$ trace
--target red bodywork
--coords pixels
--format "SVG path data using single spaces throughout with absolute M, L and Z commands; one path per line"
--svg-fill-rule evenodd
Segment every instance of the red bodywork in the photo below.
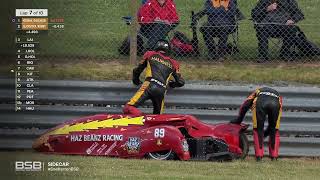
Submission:
M 239 146 L 239 133 L 247 128 L 247 126 L 226 123 L 218 124 L 207 124 L 202 122 L 190 115 L 147 115 L 135 117 L 135 116 L 115 114 L 114 115 L 106 114 L 99 114 L 69 121 L 49 130 L 33 143 L 33 148 L 38 151 L 50 153 L 61 154 L 95 155 L 128 158 L 143 158 L 148 152 L 156 152 L 168 150 L 172 150 L 181 160 L 186 160 L 190 159 L 190 155 L 186 141 L 186 136 L 181 132 L 181 128 L 187 131 L 189 136 L 196 138 L 211 137 L 215 139 L 223 140 L 228 146 L 230 152 L 236 154 L 241 154 L 242 150 Z

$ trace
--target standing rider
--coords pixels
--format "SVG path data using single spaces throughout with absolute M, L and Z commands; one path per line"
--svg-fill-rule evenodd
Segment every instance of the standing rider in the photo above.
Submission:
M 137 107 L 143 104 L 146 100 L 151 99 L 153 106 L 153 114 L 161 114 L 163 110 L 164 104 L 164 97 L 166 93 L 168 86 L 172 88 L 178 87 L 182 87 L 185 83 L 179 71 L 179 64 L 176 60 L 169 58 L 170 50 L 170 46 L 167 40 L 159 40 L 156 44 L 153 51 L 148 51 L 144 54 L 143 59 L 136 68 L 133 69 L 133 78 L 132 80 L 135 85 L 139 85 L 142 84 L 139 90 L 136 93 L 125 106 L 123 110 L 125 114 L 141 115 L 143 114 Z M 145 76 L 145 81 L 142 83 L 139 78 L 144 69 L 146 69 Z M 169 79 L 174 78 L 174 81 Z

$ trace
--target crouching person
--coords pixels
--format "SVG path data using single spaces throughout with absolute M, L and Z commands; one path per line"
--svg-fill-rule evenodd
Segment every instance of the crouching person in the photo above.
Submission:
M 280 141 L 280 137 L 279 133 L 281 113 L 282 113 L 282 98 L 276 90 L 266 87 L 262 87 L 264 88 L 259 88 L 252 92 L 244 102 L 240 108 L 238 117 L 230 122 L 233 123 L 240 124 L 243 120 L 247 111 L 251 108 L 252 109 L 253 131 L 254 145 L 256 160 L 260 161 L 264 155 L 264 148 L 263 141 L 264 137 L 269 136 L 269 157 L 273 160 L 278 158 Z M 264 123 L 266 119 L 266 116 L 268 116 L 268 127 L 264 133 Z

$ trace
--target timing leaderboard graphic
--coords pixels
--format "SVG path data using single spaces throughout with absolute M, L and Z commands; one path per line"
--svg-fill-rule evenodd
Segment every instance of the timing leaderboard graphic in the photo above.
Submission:
M 49 30 L 64 30 L 64 18 L 48 18 L 48 9 L 16 9 L 15 14 L 15 18 L 11 20 L 16 24 L 16 34 L 15 38 L 16 50 L 16 65 L 15 72 L 15 111 L 32 111 L 37 110 L 37 104 L 36 102 L 39 95 L 39 77 L 40 71 L 39 66 L 39 62 L 41 55 L 40 49 L 41 39 L 44 39 L 48 34 Z

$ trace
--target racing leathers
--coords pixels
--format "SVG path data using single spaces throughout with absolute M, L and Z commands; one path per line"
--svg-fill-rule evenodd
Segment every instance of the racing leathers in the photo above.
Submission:
M 136 93 L 125 106 L 123 110 L 125 114 L 141 115 L 143 114 L 137 107 L 143 104 L 146 100 L 151 99 L 153 106 L 153 114 L 160 114 L 163 112 L 164 102 L 164 97 L 166 93 L 168 86 L 172 88 L 178 87 L 182 87 L 185 82 L 181 75 L 179 71 L 179 63 L 169 57 L 162 51 L 147 51 L 144 55 L 142 60 L 139 64 L 133 71 L 133 77 L 132 82 L 136 85 L 142 84 L 139 90 Z M 142 73 L 145 68 L 145 81 L 142 83 L 139 79 L 140 74 Z M 173 76 L 174 80 L 171 80 Z
M 264 154 L 263 141 L 264 137 L 269 136 L 269 156 L 273 159 L 277 158 L 279 149 L 280 141 L 279 131 L 280 125 L 280 121 L 282 110 L 282 98 L 276 90 L 266 87 L 257 89 L 249 95 L 240 108 L 239 113 L 237 119 L 233 120 L 232 123 L 240 124 L 242 121 L 247 111 L 251 108 L 252 110 L 253 129 L 253 133 L 255 153 L 257 160 L 261 160 Z M 264 123 L 267 115 L 268 117 L 268 127 L 264 133 Z

